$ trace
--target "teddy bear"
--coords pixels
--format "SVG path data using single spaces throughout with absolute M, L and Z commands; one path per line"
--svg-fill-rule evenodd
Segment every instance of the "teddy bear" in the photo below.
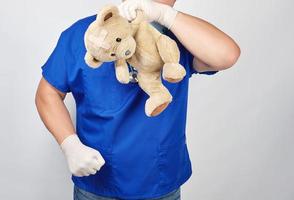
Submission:
M 146 20 L 143 11 L 137 11 L 137 17 L 134 21 L 130 22 L 119 14 L 118 8 L 113 5 L 107 5 L 97 15 L 96 20 L 91 23 L 85 33 L 84 40 L 86 50 L 85 61 L 89 67 L 96 68 L 100 67 L 103 62 L 115 61 L 115 72 L 117 80 L 121 83 L 126 84 L 130 81 L 128 63 L 138 71 L 137 78 L 140 87 L 149 97 L 145 103 L 145 112 L 148 117 L 153 117 L 158 115 L 165 110 L 172 101 L 172 96 L 168 90 L 163 84 L 161 78 L 171 83 L 177 83 L 185 77 L 186 73 L 185 68 L 179 64 L 180 53 L 176 42 L 167 36 L 161 33 Z

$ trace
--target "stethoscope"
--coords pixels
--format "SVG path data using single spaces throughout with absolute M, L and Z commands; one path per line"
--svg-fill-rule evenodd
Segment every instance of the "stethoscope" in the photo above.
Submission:
M 129 69 L 129 75 L 130 83 L 138 83 L 138 77 L 137 79 L 138 71 L 135 69 L 137 68 L 135 68 L 128 63 L 127 62 Z

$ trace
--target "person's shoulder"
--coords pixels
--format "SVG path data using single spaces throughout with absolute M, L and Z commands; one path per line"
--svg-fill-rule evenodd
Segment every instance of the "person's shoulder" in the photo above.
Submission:
M 89 25 L 96 19 L 96 15 L 92 15 L 78 20 L 71 24 L 70 26 L 63 30 L 60 36 L 60 41 L 68 48 L 70 47 L 74 52 L 79 49 L 84 48 L 84 35 Z
M 84 34 L 90 24 L 96 19 L 96 15 L 92 15 L 78 20 L 73 23 L 67 28 L 62 32 L 62 34 L 68 37 L 76 37 Z

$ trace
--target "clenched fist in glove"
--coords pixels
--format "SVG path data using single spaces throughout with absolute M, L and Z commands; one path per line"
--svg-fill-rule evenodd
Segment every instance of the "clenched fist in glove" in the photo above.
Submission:
M 61 148 L 65 155 L 67 160 L 70 171 L 72 174 L 79 177 L 92 175 L 99 171 L 101 167 L 106 163 L 100 153 L 96 150 L 86 146 L 83 144 L 81 142 L 76 134 L 73 135 L 69 136 L 62 142 L 61 147 Z
M 128 19 L 130 21 L 134 20 L 136 17 L 136 10 L 142 10 L 145 14 L 147 18 L 150 22 L 155 21 L 168 28 L 169 29 L 171 28 L 178 12 L 170 6 L 155 2 L 151 0 L 127 0 L 120 4 L 119 6 L 120 14 L 124 17 Z

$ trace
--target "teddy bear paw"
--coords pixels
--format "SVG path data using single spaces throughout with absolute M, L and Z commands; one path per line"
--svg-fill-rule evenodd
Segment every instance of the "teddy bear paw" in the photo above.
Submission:
M 186 73 L 186 72 L 185 68 L 181 65 L 177 63 L 165 63 L 163 67 L 162 75 L 164 80 L 165 80 L 171 83 L 176 83 L 180 81 L 185 77 Z
M 128 84 L 130 80 L 129 70 L 128 72 L 127 68 L 119 67 L 117 67 L 116 70 L 116 77 L 119 82 L 123 84 Z
M 145 112 L 148 117 L 154 117 L 158 115 L 166 109 L 166 108 L 172 100 L 172 96 L 171 95 L 167 95 L 166 97 L 158 95 L 159 96 L 152 96 L 148 99 L 147 100 L 145 106 Z

